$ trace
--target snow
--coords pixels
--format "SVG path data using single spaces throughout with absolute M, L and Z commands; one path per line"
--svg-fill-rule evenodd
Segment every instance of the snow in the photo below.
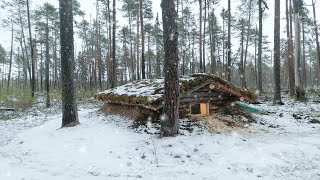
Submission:
M 204 128 L 195 125 L 192 132 L 181 129 L 181 134 L 176 137 L 168 138 L 159 138 L 157 134 L 158 130 L 158 124 L 149 122 L 148 127 L 135 129 L 127 128 L 131 124 L 130 119 L 118 116 L 101 114 L 96 107 L 88 106 L 79 106 L 80 125 L 70 128 L 61 128 L 61 115 L 57 113 L 45 113 L 37 112 L 37 116 L 30 114 L 23 117 L 11 120 L 0 120 L 0 180 L 43 180 L 60 179 L 64 180 L 137 179 L 219 179 L 225 180 L 242 179 L 301 179 L 316 180 L 320 178 L 320 124 L 310 124 L 309 120 L 320 117 L 320 105 L 315 103 L 299 103 L 288 100 L 284 106 L 274 106 L 269 102 L 254 106 L 270 113 L 263 115 L 254 115 L 259 123 L 251 124 L 247 133 L 235 131 L 229 134 L 211 134 Z M 188 120 L 181 120 L 182 125 Z
M 152 80 L 146 79 L 148 80 L 142 80 L 128 83 L 128 84 L 120 86 L 101 92 L 99 93 L 107 93 L 105 94 L 111 93 L 119 95 L 126 95 L 130 96 L 132 95 L 139 96 L 143 96 L 155 98 L 159 98 L 163 96 L 163 93 L 158 92 L 160 93 L 156 94 L 155 91 L 155 90 L 164 88 L 164 79 L 158 79 Z

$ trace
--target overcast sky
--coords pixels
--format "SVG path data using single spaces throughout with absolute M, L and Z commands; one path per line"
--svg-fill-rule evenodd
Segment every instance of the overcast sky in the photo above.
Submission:
M 270 15 L 267 18 L 264 23 L 263 33 L 270 36 L 269 41 L 272 42 L 270 45 L 273 46 L 273 22 L 274 16 L 273 17 L 274 11 L 274 0 L 267 0 L 270 9 L 266 12 Z M 81 9 L 86 12 L 86 19 L 89 20 L 90 16 L 95 17 L 96 12 L 95 11 L 95 0 L 89 1 L 91 0 L 78 0 L 81 4 Z M 7 30 L 0 26 L 0 43 L 7 51 L 10 46 L 10 30 Z M 56 7 L 58 7 L 58 0 L 32 0 L 31 5 L 31 9 L 35 9 L 37 7 L 43 4 L 44 2 L 48 2 L 52 4 Z M 161 0 L 152 0 L 153 4 L 154 19 L 158 12 L 161 19 L 161 8 L 160 6 Z M 227 0 L 221 0 L 219 5 L 216 10 L 216 12 L 220 13 L 222 8 L 227 8 Z M 285 0 L 281 0 L 281 15 L 283 19 L 285 16 Z M 238 0 L 231 0 L 232 8 L 231 12 L 234 16 Z M 124 23 L 121 17 L 121 12 L 117 12 L 118 25 L 122 26 Z M 4 10 L 0 10 L 0 16 L 2 18 L 7 16 Z M 117 0 L 117 8 L 119 9 L 121 6 L 121 1 Z M 192 8 L 196 11 L 198 11 L 198 4 L 196 3 L 195 7 Z M 281 30 L 284 30 L 285 23 L 281 23 Z M 305 0 L 306 4 L 311 4 L 312 0 Z M 320 0 L 318 0 L 317 5 L 318 10 L 320 7 Z M 317 19 L 320 19 L 320 13 L 317 14 Z M 311 6 L 309 8 L 312 13 Z M 220 18 L 217 19 L 220 20 Z

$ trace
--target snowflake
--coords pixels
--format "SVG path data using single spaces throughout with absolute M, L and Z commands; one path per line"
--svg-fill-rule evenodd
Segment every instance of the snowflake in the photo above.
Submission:
M 160 119 L 161 121 L 165 121 L 167 118 L 166 114 L 162 114 L 160 117 Z
M 150 128 L 152 127 L 151 117 L 148 117 L 147 123 L 147 127 Z
M 83 153 L 87 152 L 87 147 L 83 145 L 79 150 L 79 152 Z
M 153 97 L 149 97 L 147 98 L 148 102 L 153 102 L 154 100 L 154 98 Z
M 170 40 L 173 41 L 174 37 L 174 33 L 171 33 L 170 36 Z
M 234 131 L 230 134 L 234 137 L 238 137 L 239 136 L 237 132 Z
M 214 89 L 215 87 L 215 85 L 214 84 L 210 84 L 209 87 L 210 89 Z

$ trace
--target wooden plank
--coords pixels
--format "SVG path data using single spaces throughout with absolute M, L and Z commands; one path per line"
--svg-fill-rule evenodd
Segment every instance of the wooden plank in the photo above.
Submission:
M 214 82 L 213 83 L 215 87 L 216 88 L 230 94 L 235 96 L 239 98 L 241 100 L 242 97 L 243 99 L 244 100 L 251 103 L 255 103 L 256 101 L 251 99 L 247 96 L 243 96 L 242 94 L 227 87 L 216 81 Z
M 209 103 L 200 103 L 200 114 L 207 115 L 209 114 Z
M 199 89 L 203 87 L 208 85 L 209 84 L 213 82 L 213 80 L 207 80 L 207 81 L 199 85 L 193 87 L 192 89 L 187 92 L 187 93 L 191 93 L 198 90 Z

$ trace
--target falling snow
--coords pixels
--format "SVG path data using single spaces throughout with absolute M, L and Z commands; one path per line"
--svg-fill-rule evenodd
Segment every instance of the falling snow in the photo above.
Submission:
M 320 109 L 319 104 L 309 103 L 307 105 L 285 100 L 285 106 L 272 106 L 272 102 L 254 106 L 270 113 L 254 116 L 257 122 L 246 127 L 251 131 L 246 134 L 235 130 L 228 134 L 211 134 L 195 125 L 192 132 L 181 129 L 181 134 L 176 137 L 159 139 L 157 133 L 160 127 L 149 118 L 146 125 L 147 130 L 137 131 L 129 128 L 131 120 L 118 116 L 105 116 L 92 107 L 80 107 L 79 116 L 81 124 L 73 128 L 59 129 L 61 121 L 61 115 L 41 115 L 34 117 L 27 115 L 28 121 L 22 121 L 25 117 L 20 120 L 22 124 L 16 124 L 20 119 L 5 122 L 6 126 L 0 121 L 1 142 L 8 138 L 12 139 L 8 143 L 0 145 L 0 179 L 7 180 L 30 179 L 38 180 L 51 179 L 85 180 L 90 179 L 181 179 L 240 179 L 272 179 L 276 180 L 289 179 L 319 179 L 320 159 L 319 149 L 320 145 L 320 125 L 307 123 L 314 111 Z M 41 126 L 37 124 L 26 126 L 33 123 L 32 118 L 42 122 Z M 20 127 L 13 136 L 8 136 L 8 132 Z M 191 120 L 181 120 L 182 127 L 188 124 Z M 302 118 L 297 120 L 292 114 L 300 114 Z M 160 120 L 165 120 L 167 115 L 163 114 Z

